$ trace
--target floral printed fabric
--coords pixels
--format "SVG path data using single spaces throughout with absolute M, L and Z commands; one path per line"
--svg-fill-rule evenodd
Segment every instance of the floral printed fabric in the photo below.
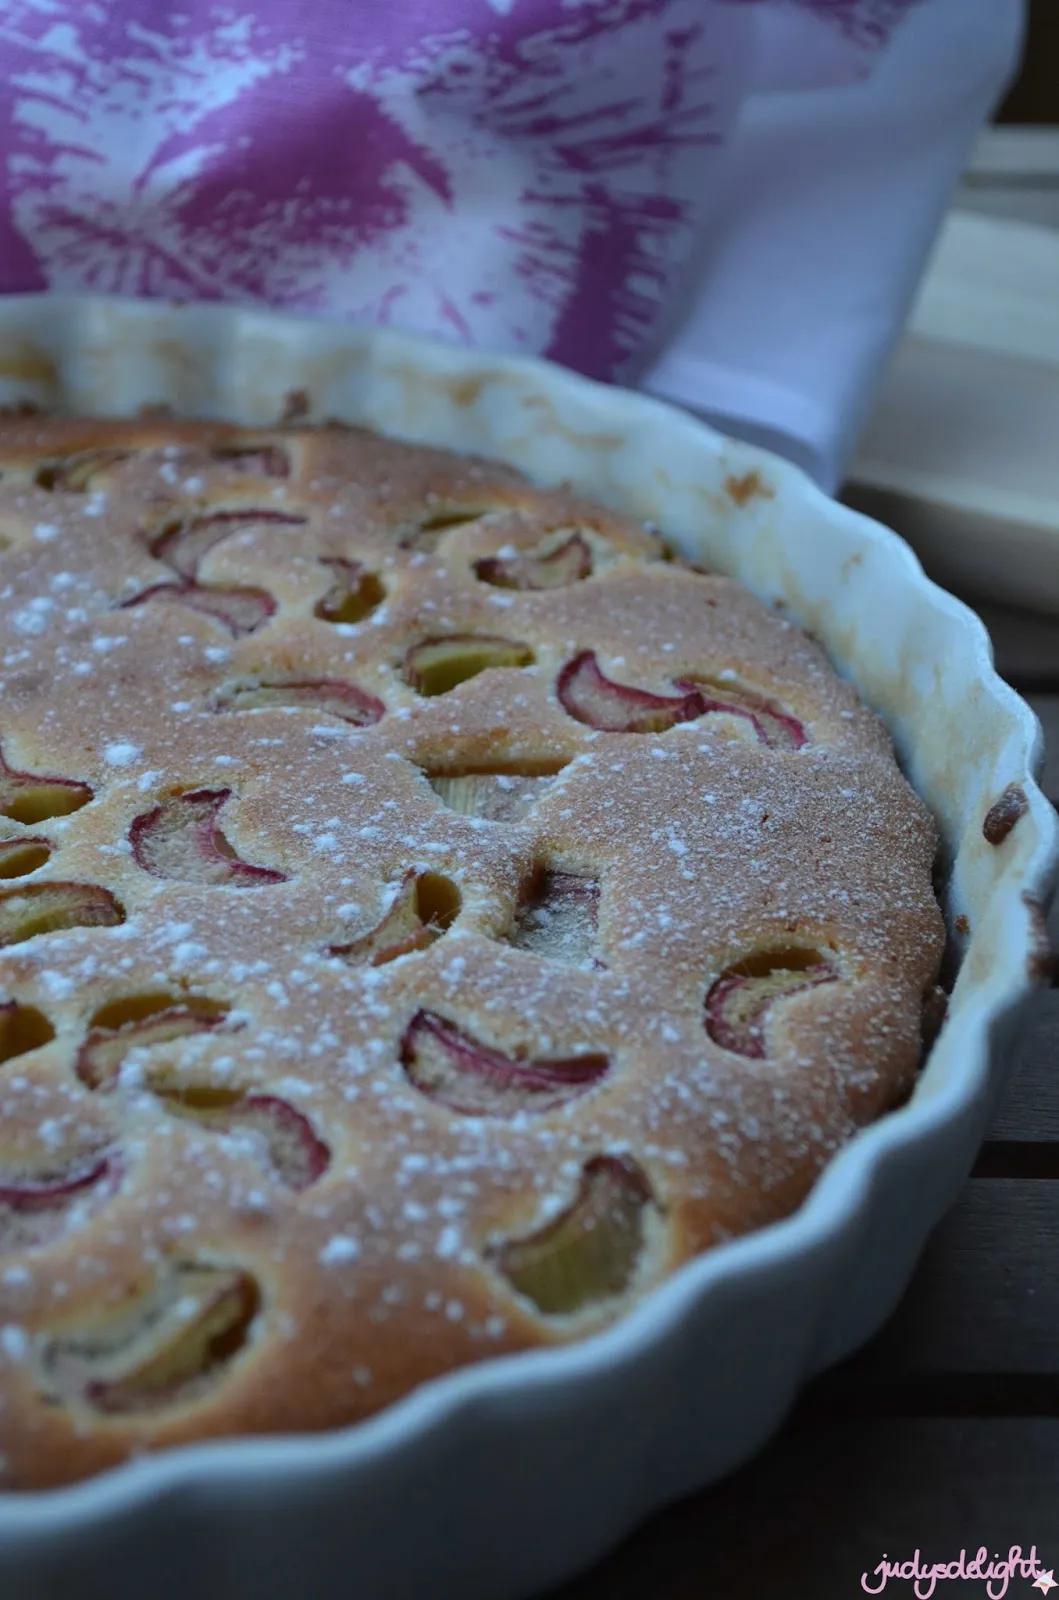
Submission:
M 347 0 L 180 0 L 6 0 L 0 9 L 0 144 L 5 160 L 0 198 L 0 291 L 59 289 L 263 303 L 421 329 L 471 343 L 542 353 L 601 377 L 627 370 L 651 340 L 661 311 L 686 285 L 695 243 L 714 204 L 737 114 L 762 74 L 804 87 L 856 80 L 917 0 Z

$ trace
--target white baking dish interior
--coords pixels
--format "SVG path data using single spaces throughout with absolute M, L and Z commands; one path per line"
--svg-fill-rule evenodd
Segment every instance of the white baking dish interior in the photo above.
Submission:
M 927 1232 L 953 1197 L 975 1154 L 1015 1022 L 1042 964 L 1043 910 L 1057 861 L 1057 818 L 1036 785 L 1040 731 L 1028 707 L 994 674 L 986 631 L 968 608 L 926 580 L 910 550 L 889 530 L 827 499 L 795 468 L 644 397 L 590 383 L 544 363 L 490 356 L 408 337 L 259 312 L 56 296 L 0 302 L 0 404 L 26 400 L 72 413 L 127 414 L 160 401 L 182 414 L 274 423 L 291 391 L 304 390 L 314 416 L 363 423 L 411 439 L 500 457 L 548 484 L 562 480 L 658 525 L 688 557 L 731 573 L 812 631 L 888 723 L 909 776 L 938 817 L 945 843 L 948 913 L 970 923 L 948 1018 L 909 1104 L 863 1131 L 837 1156 L 796 1215 L 698 1258 L 611 1329 L 577 1345 L 481 1363 L 429 1384 L 372 1421 L 327 1435 L 214 1442 L 143 1459 L 70 1489 L 0 1499 L 0 1592 L 129 1596 L 224 1593 L 229 1598 L 338 1593 L 386 1596 L 520 1597 L 535 1593 L 598 1554 L 656 1505 L 728 1471 L 768 1437 L 807 1378 L 873 1332 L 899 1297 Z M 1010 782 L 1023 787 L 1029 810 L 1000 848 L 981 834 L 985 812 Z

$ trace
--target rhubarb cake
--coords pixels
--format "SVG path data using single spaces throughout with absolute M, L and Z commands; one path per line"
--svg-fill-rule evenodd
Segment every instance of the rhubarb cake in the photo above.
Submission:
M 728 578 L 680 564 L 651 529 L 503 466 L 337 427 L 248 431 L 220 425 L 9 418 L 0 426 L 0 1452 L 8 1487 L 56 1485 L 148 1450 L 218 1435 L 324 1429 L 362 1418 L 460 1363 L 584 1336 L 618 1316 L 694 1254 L 791 1212 L 835 1149 L 907 1092 L 920 1059 L 923 1000 L 936 979 L 943 929 L 931 888 L 934 825 L 896 765 L 887 733 L 809 637 Z

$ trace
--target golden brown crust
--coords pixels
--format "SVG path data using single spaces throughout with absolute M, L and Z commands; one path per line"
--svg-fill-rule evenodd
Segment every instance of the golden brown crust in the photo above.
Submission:
M 730 581 L 668 564 L 654 535 L 562 491 L 537 491 L 509 469 L 341 429 L 247 432 L 210 425 L 28 420 L 0 424 L 3 842 L 34 839 L 52 848 L 43 863 L 0 885 L 0 929 L 25 929 L 23 894 L 54 882 L 108 890 L 116 908 L 100 922 L 37 934 L 0 950 L 0 1229 L 0 1445 L 13 1486 L 42 1486 L 85 1475 L 140 1449 L 233 1432 L 327 1428 L 369 1414 L 433 1374 L 482 1356 L 577 1336 L 700 1249 L 791 1211 L 835 1148 L 905 1091 L 918 1062 L 921 998 L 938 969 L 942 927 L 930 887 L 934 826 L 896 768 L 885 732 L 807 638 Z M 617 1192 L 626 1208 L 607 1255 L 569 1268 L 623 1288 L 566 1316 L 540 1311 L 505 1273 L 566 1211 L 610 1205 Z M 685 709 L 664 732 L 600 731 L 563 706 L 556 687 L 588 651 L 604 677 Z M 532 657 L 426 696 L 422 644 L 456 635 L 504 641 Z M 816 963 L 757 1024 L 720 1015 L 732 970 L 764 950 L 783 981 L 792 960 Z M 131 1033 L 115 1080 L 97 1016 L 107 1005 L 146 994 L 183 1006 L 180 1037 Z M 430 780 L 492 766 L 503 798 L 537 777 L 509 821 L 460 812 Z M 468 1060 L 411 1027 L 423 1012 L 504 1063 L 454 1089 L 443 1076 Z M 260 684 L 317 684 L 353 685 L 345 700 L 259 704 Z M 457 886 L 460 912 L 414 911 L 424 874 Z M 325 621 L 366 572 L 378 579 L 357 622 Z M 537 590 L 495 580 L 553 556 Z M 221 507 L 268 513 L 213 526 L 192 525 Z M 33 791 L 25 775 L 90 786 L 85 791 Z M 492 1111 L 468 1115 L 460 1095 L 497 1095 Z M 730 689 L 751 711 L 717 713 Z M 203 1115 L 202 1085 L 228 1101 Z M 520 911 L 545 932 L 520 941 Z

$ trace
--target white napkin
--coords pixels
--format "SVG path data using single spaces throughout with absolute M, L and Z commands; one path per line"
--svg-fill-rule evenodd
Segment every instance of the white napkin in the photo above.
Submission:
M 1020 0 L 926 0 L 903 19 L 862 80 L 824 88 L 790 88 L 779 78 L 785 59 L 801 60 L 769 13 L 760 13 L 759 83 L 726 150 L 725 196 L 710 214 L 700 255 L 701 271 L 681 321 L 639 381 L 652 392 L 690 407 L 735 434 L 769 445 L 801 463 L 828 489 L 840 480 L 891 348 L 899 333 L 937 227 L 977 132 L 1016 64 L 1021 40 Z M 792 16 L 791 27 L 806 23 L 805 12 Z
M 596 376 L 642 383 L 741 432 L 777 443 L 831 486 L 840 472 L 970 141 L 1016 58 L 1020 0 L 423 0 L 415 6 L 356 0 L 262 0 L 246 9 L 211 0 L 3 1 L 0 34 L 0 292 L 58 289 L 264 303 L 325 315 L 399 324 L 471 344 L 545 355 Z

